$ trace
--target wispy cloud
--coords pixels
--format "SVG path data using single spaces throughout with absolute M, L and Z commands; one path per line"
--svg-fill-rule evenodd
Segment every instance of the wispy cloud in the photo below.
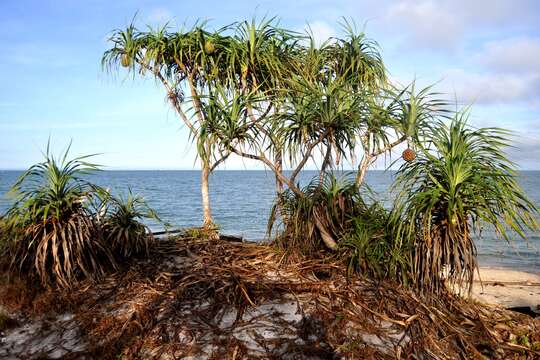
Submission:
M 470 56 L 471 61 L 465 61 L 463 65 L 468 65 L 467 69 L 461 68 L 448 69 L 443 75 L 445 79 L 442 84 L 462 101 L 467 103 L 492 104 L 526 103 L 536 105 L 540 104 L 540 52 L 540 38 L 509 38 L 489 41 L 482 45 L 478 51 Z
M 405 39 L 408 48 L 413 49 L 423 48 L 439 50 L 455 50 L 468 38 L 482 35 L 489 27 L 500 27 L 504 26 L 506 33 L 529 26 L 535 27 L 540 18 L 540 3 L 530 0 L 502 0 L 494 2 L 490 0 L 400 0 L 388 6 L 385 17 L 385 24 L 390 33 L 394 32 Z
M 150 10 L 146 19 L 149 23 L 156 24 L 163 24 L 170 21 L 174 19 L 174 16 L 172 12 L 166 8 L 160 7 Z
M 459 19 L 444 10 L 440 2 L 428 1 L 399 1 L 388 9 L 388 19 L 390 23 L 397 24 L 396 28 L 400 28 L 400 33 L 405 35 L 408 40 L 413 42 L 412 46 L 416 47 L 443 48 L 454 48 L 463 35 L 464 29 L 460 26 Z
M 534 131 L 530 132 L 519 132 L 515 135 L 513 146 L 515 146 L 506 150 L 511 160 L 519 164 L 523 169 L 533 169 L 538 168 L 538 159 L 540 159 L 540 131 Z
M 531 73 L 540 74 L 540 38 L 522 37 L 490 41 L 486 43 L 480 53 L 474 55 L 474 60 L 480 65 L 495 71 L 499 71 L 524 74 L 525 73 Z
M 469 104 L 498 104 L 521 103 L 535 103 L 540 95 L 540 75 L 534 75 L 522 76 L 514 74 L 502 73 L 481 73 L 459 69 L 450 69 L 443 74 L 444 79 L 439 85 L 448 93 L 456 95 L 459 102 Z
M 319 45 L 326 41 L 330 38 L 336 36 L 336 32 L 334 28 L 327 23 L 323 21 L 314 21 L 307 24 L 302 31 L 312 34 L 315 41 L 317 45 Z

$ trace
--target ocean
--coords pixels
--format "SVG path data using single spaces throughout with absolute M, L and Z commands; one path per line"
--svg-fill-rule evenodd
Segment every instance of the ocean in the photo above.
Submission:
M 274 175 L 268 171 L 216 171 L 211 175 L 210 188 L 212 210 L 215 222 L 219 224 L 223 233 L 241 236 L 247 240 L 260 241 L 265 239 L 267 222 L 275 193 Z M 92 176 L 92 181 L 97 184 L 109 188 L 115 193 L 124 192 L 130 187 L 134 193 L 141 194 L 157 212 L 162 219 L 168 222 L 175 228 L 197 226 L 201 224 L 202 212 L 200 197 L 200 171 L 101 171 Z M 536 272 L 540 273 L 540 231 L 528 233 L 526 241 L 516 238 L 509 243 L 498 237 L 490 230 L 482 232 L 482 238 L 476 238 L 480 266 L 505 267 Z M 392 182 L 393 172 L 371 171 L 367 175 L 366 182 L 379 197 L 387 202 L 391 201 L 390 187 Z M 531 200 L 540 208 L 540 171 L 525 171 L 520 173 L 519 181 Z M 0 171 L 0 215 L 9 208 L 11 202 L 6 193 L 22 171 Z M 316 173 L 311 171 L 304 171 L 299 178 L 301 183 L 307 183 Z M 155 231 L 163 229 L 159 224 L 149 223 L 150 228 Z

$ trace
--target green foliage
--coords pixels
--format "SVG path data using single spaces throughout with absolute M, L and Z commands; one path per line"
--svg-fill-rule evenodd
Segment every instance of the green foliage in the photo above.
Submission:
M 47 146 L 44 162 L 34 165 L 21 176 L 14 185 L 11 192 L 15 197 L 14 205 L 6 213 L 1 230 L 6 243 L 5 256 L 10 259 L 11 270 L 17 270 L 22 273 L 37 276 L 43 285 L 55 284 L 61 287 L 69 287 L 82 278 L 94 279 L 117 267 L 118 260 L 137 252 L 146 251 L 151 243 L 147 239 L 145 226 L 137 221 L 144 217 L 153 216 L 153 212 L 145 206 L 141 199 L 130 194 L 125 201 L 107 195 L 106 191 L 87 181 L 86 177 L 100 168 L 96 165 L 87 161 L 90 156 L 86 156 L 68 159 L 69 147 L 60 158 L 53 157 Z M 111 209 L 101 213 L 102 209 Z
M 269 233 L 279 226 L 277 244 L 289 252 L 316 256 L 327 247 L 349 258 L 349 267 L 377 277 L 389 277 L 408 282 L 411 275 L 417 287 L 434 292 L 441 288 L 443 277 L 454 283 L 471 283 L 476 263 L 476 250 L 470 234 L 489 223 L 506 239 L 509 229 L 524 237 L 525 229 L 537 226 L 533 214 L 536 210 L 516 183 L 514 167 L 503 154 L 508 133 L 499 129 L 471 129 L 466 126 L 466 115 L 458 114 L 449 127 L 443 124 L 454 115 L 430 87 L 417 90 L 414 83 L 402 89 L 389 83 L 378 45 L 348 21 L 343 22 L 344 35 L 318 44 L 311 33 L 302 34 L 282 28 L 276 18 L 236 22 L 210 32 L 206 22 L 198 22 L 191 28 L 172 31 L 167 25 L 141 32 L 132 23 L 124 30 L 115 30 L 111 37 L 112 48 L 104 53 L 102 64 L 107 69 L 126 67 L 131 74 L 149 74 L 165 86 L 168 98 L 190 130 L 199 155 L 208 169 L 212 170 L 232 154 L 259 161 L 275 172 L 279 190 L 284 183 L 288 189 L 279 194 L 269 222 Z M 366 203 L 358 190 L 367 170 L 380 155 L 389 156 L 392 149 L 405 142 L 419 153 L 417 160 L 402 166 L 396 184 L 401 190 L 391 214 L 374 201 Z M 319 177 L 301 190 L 295 179 L 318 150 L 324 155 Z M 353 163 L 360 158 L 355 182 L 329 175 L 344 159 Z M 288 167 L 294 169 L 286 175 L 282 169 Z
M 17 180 L 12 190 L 16 197 L 15 203 L 5 215 L 11 239 L 10 250 L 12 256 L 11 265 L 23 272 L 36 273 L 43 284 L 55 282 L 64 287 L 69 286 L 80 275 L 91 278 L 103 275 L 108 268 L 117 266 L 111 252 L 99 240 L 99 225 L 95 220 L 89 204 L 96 193 L 96 187 L 88 182 L 82 177 L 99 169 L 96 165 L 85 161 L 89 156 L 79 157 L 72 160 L 67 159 L 69 149 L 58 159 L 51 155 L 48 146 L 44 162 L 34 165 Z
M 362 214 L 353 217 L 351 229 L 344 236 L 341 245 L 343 256 L 348 259 L 348 266 L 349 272 L 356 271 L 375 279 L 391 279 L 399 281 L 406 285 L 410 283 L 411 261 L 411 249 L 407 243 L 403 243 L 395 234 L 390 218 L 391 214 L 378 201 L 374 201 Z
M 273 207 L 268 232 L 277 227 L 276 245 L 293 256 L 299 254 L 314 257 L 323 255 L 329 247 L 336 250 L 335 255 L 347 263 L 349 272 L 357 271 L 375 278 L 391 278 L 408 284 L 410 273 L 410 248 L 398 240 L 395 236 L 389 212 L 367 192 L 361 192 L 350 174 L 337 178 L 331 173 L 326 173 L 323 178 L 317 177 L 302 189 L 302 197 L 290 191 L 285 191 Z M 336 245 L 328 246 L 333 241 Z
M 153 209 L 151 209 L 143 198 L 132 193 L 131 189 L 129 189 L 127 196 L 106 196 L 104 203 L 105 207 L 100 215 L 105 217 L 101 220 L 106 243 L 111 247 L 113 253 L 127 259 L 133 255 L 148 255 L 151 248 L 155 241 L 149 228 L 140 221 L 143 219 L 153 219 L 161 223 L 161 221 Z
M 276 18 L 235 22 L 211 32 L 205 22 L 197 22 L 190 28 L 173 32 L 167 25 L 141 32 L 132 23 L 124 30 L 115 30 L 110 39 L 113 46 L 103 54 L 102 65 L 107 69 L 119 68 L 125 56 L 130 56 L 128 71 L 133 74 L 149 74 L 163 83 L 168 93 L 168 97 L 190 129 L 197 146 L 198 153 L 204 161 L 212 158 L 217 164 L 233 152 L 241 156 L 261 161 L 278 173 L 283 166 L 268 159 L 288 160 L 290 165 L 296 168 L 287 184 L 296 191 L 294 184 L 296 176 L 317 147 L 325 148 L 329 156 L 321 171 L 347 157 L 354 158 L 355 147 L 358 143 L 370 153 L 376 151 L 387 152 L 395 131 L 400 139 L 404 134 L 402 130 L 403 106 L 407 106 L 406 91 L 391 91 L 377 44 L 355 29 L 354 23 L 343 21 L 343 38 L 332 38 L 318 46 L 312 34 L 302 34 L 282 28 Z M 182 102 L 190 103 L 188 115 L 177 105 Z M 387 101 L 392 96 L 402 97 L 397 102 Z M 190 97 L 184 95 L 184 89 L 189 89 Z
M 301 195 L 286 189 L 278 198 L 272 209 L 268 229 L 270 235 L 274 229 L 283 230 L 277 234 L 276 243 L 286 251 L 297 251 L 304 255 L 317 256 L 325 246 L 337 251 L 337 241 L 351 226 L 351 217 L 366 210 L 367 206 L 362 199 L 355 183 L 344 178 L 337 178 L 329 172 L 323 178 L 317 177 L 302 189 Z
M 216 239 L 216 237 L 219 237 L 219 226 L 213 223 L 212 226 L 200 227 L 193 227 L 184 229 L 182 233 L 182 237 L 187 238 L 197 239 L 210 240 Z
M 477 266 L 476 248 L 472 238 L 473 231 L 480 235 L 482 228 L 487 225 L 492 226 L 504 239 L 509 240 L 512 231 L 525 238 L 525 230 L 539 228 L 535 216 L 537 209 L 527 198 L 517 182 L 514 164 L 505 155 L 504 150 L 509 144 L 509 132 L 498 128 L 488 128 L 474 129 L 467 126 L 468 112 L 457 113 L 448 126 L 443 124 L 433 128 L 430 137 L 431 148 L 421 151 L 415 161 L 403 165 L 399 170 L 395 186 L 400 188 L 393 216 L 393 222 L 396 226 L 397 236 L 414 244 L 413 271 L 416 286 L 427 292 L 436 292 L 443 288 L 443 278 L 447 279 L 449 283 L 471 287 L 475 270 Z

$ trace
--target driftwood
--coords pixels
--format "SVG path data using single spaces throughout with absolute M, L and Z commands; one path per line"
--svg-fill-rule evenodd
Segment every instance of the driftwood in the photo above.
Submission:
M 152 232 L 152 236 L 153 235 L 157 237 L 164 237 L 176 235 L 184 233 L 187 229 L 174 229 L 170 230 L 167 230 Z M 241 237 L 233 235 L 219 234 L 219 240 L 225 241 L 236 242 L 242 242 L 244 241 L 243 237 Z

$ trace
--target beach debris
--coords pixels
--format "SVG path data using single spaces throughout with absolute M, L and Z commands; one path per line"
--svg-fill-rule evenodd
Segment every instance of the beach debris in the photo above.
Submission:
M 450 294 L 429 300 L 395 283 L 381 281 L 375 282 L 355 274 L 347 275 L 346 268 L 334 260 L 306 258 L 293 264 L 281 262 L 283 256 L 270 245 L 217 240 L 176 237 L 159 241 L 149 258 L 131 262 L 118 272 L 97 283 L 86 281 L 71 292 L 48 298 L 52 308 L 61 310 L 60 302 L 73 311 L 68 322 L 52 317 L 51 328 L 68 327 L 77 333 L 77 346 L 61 356 L 94 358 L 153 359 L 300 359 L 355 359 L 362 358 L 391 359 L 408 357 L 450 359 L 462 356 L 470 357 L 505 358 L 517 354 L 523 358 L 534 358 L 539 352 L 533 348 L 540 339 L 540 321 L 518 313 L 512 313 L 502 308 L 472 302 Z M 29 335 L 24 342 L 30 343 L 43 338 L 38 335 Z M 0 348 L 4 353 L 15 354 L 5 347 L 2 341 Z M 38 321 L 46 315 L 37 315 L 30 321 Z M 41 309 L 47 309 L 46 301 L 41 299 Z

